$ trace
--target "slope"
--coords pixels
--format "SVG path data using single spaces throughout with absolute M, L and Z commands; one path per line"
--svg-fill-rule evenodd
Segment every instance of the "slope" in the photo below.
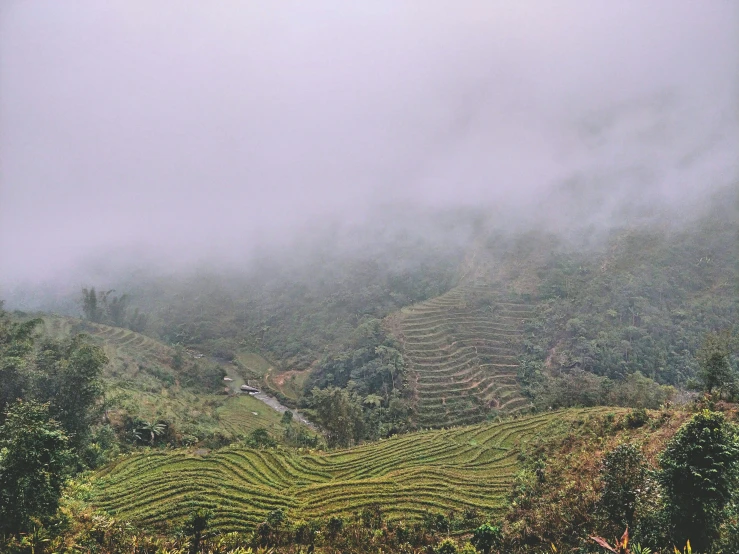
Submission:
M 69 317 L 44 315 L 44 331 L 49 336 L 60 339 L 66 338 L 75 333 L 84 332 L 103 347 L 109 360 L 104 372 L 106 388 L 106 417 L 122 433 L 129 432 L 137 420 L 167 423 L 168 431 L 166 440 L 175 444 L 186 444 L 204 440 L 215 443 L 244 437 L 257 428 L 265 428 L 278 440 L 284 432 L 280 413 L 248 394 L 238 394 L 238 386 L 225 395 L 223 377 L 226 373 L 221 366 L 204 358 L 195 358 L 186 351 L 180 351 L 144 335 L 126 329 L 89 322 Z M 236 379 L 239 368 L 230 365 L 227 372 Z
M 538 438 L 564 434 L 590 417 L 605 413 L 606 409 L 582 409 L 554 412 L 493 423 L 403 435 L 345 450 L 322 454 L 297 454 L 285 451 L 226 448 L 203 457 L 180 451 L 140 453 L 123 458 L 91 477 L 92 504 L 122 519 L 129 519 L 160 530 L 177 524 L 197 506 L 212 509 L 215 514 L 213 528 L 222 531 L 242 531 L 264 520 L 269 511 L 279 508 L 286 510 L 290 518 L 312 518 L 350 515 L 366 507 L 379 504 L 388 519 L 418 521 L 426 512 L 439 513 L 469 509 L 499 516 L 506 504 L 505 499 L 520 463 L 519 458 L 523 447 Z
M 498 292 L 491 286 L 471 283 L 461 285 L 438 297 L 402 310 L 397 329 L 411 373 L 411 382 L 414 389 L 418 424 L 422 427 L 435 427 L 471 423 L 483 420 L 491 410 L 507 413 L 519 411 L 529 406 L 529 402 L 522 396 L 516 379 L 517 359 L 521 347 L 522 323 L 532 314 L 530 306 Z

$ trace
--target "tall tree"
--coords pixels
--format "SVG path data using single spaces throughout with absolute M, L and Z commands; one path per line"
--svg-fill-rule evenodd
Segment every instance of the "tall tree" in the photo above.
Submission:
M 716 391 L 719 395 L 727 392 L 732 395 L 735 391 L 736 377 L 730 364 L 731 346 L 731 335 L 727 332 L 721 333 L 711 333 L 707 335 L 701 348 L 698 353 L 698 358 L 700 366 L 699 374 L 704 390 L 710 393 Z
M 332 387 L 325 389 L 314 388 L 312 392 L 312 405 L 319 423 L 326 432 L 327 442 L 330 447 L 341 446 L 341 447 L 350 446 L 353 442 L 357 442 L 363 437 L 364 425 L 361 407 L 353 400 L 345 389 Z
M 119 296 L 111 296 L 109 301 L 107 303 L 107 314 L 110 322 L 116 326 L 125 326 L 127 319 L 127 312 L 129 300 L 129 296 L 126 294 Z
M 13 322 L 3 310 L 0 303 L 0 422 L 2 422 L 7 406 L 15 400 L 24 396 L 29 386 L 27 367 L 32 363 L 32 355 L 35 339 L 35 330 L 42 320 L 36 319 L 21 323 Z
M 81 305 L 84 316 L 87 320 L 94 322 L 99 322 L 102 317 L 102 310 L 98 303 L 98 295 L 94 286 L 89 289 L 85 288 L 82 288 Z
M 98 418 L 99 412 L 98 400 L 102 397 L 103 387 L 101 377 L 103 368 L 108 360 L 101 348 L 86 342 L 84 335 L 78 335 L 66 342 L 48 341 L 43 344 L 37 357 L 37 366 L 41 371 L 37 388 L 37 395 L 41 401 L 49 402 L 51 415 L 58 420 L 69 437 L 72 445 L 77 448 L 83 445 L 88 435 L 90 427 Z
M 16 534 L 28 531 L 32 518 L 44 520 L 56 512 L 64 483 L 73 457 L 68 447 L 68 440 L 58 423 L 50 419 L 48 406 L 29 401 L 18 400 L 7 411 L 4 423 L 0 428 L 0 533 Z
M 621 444 L 605 456 L 601 470 L 601 479 L 603 483 L 603 489 L 600 501 L 601 507 L 611 522 L 619 529 L 632 527 L 640 491 L 645 490 L 647 477 L 647 467 L 645 459 L 637 447 L 631 444 Z

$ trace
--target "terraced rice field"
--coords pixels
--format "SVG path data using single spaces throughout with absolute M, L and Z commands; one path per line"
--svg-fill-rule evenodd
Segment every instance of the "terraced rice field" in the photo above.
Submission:
M 52 316 L 45 316 L 44 323 L 46 333 L 55 338 L 65 338 L 75 332 L 82 332 L 101 340 L 106 346 L 125 349 L 134 352 L 140 356 L 156 360 L 160 363 L 167 365 L 171 363 L 174 350 L 164 344 L 144 335 L 127 329 L 89 322 L 68 317 Z
M 399 325 L 404 354 L 412 373 L 412 384 L 415 394 L 418 426 L 435 427 L 474 423 L 483 420 L 491 410 L 506 413 L 513 413 L 529 407 L 529 402 L 522 396 L 516 379 L 523 321 L 533 313 L 533 308 L 526 304 L 509 299 L 485 285 L 466 284 L 453 289 L 445 294 L 403 310 Z
M 85 322 L 86 327 L 85 332 L 102 339 L 107 343 L 111 344 L 117 347 L 124 347 L 128 349 L 134 349 L 138 353 L 145 356 L 154 358 L 161 363 L 169 365 L 174 354 L 174 350 L 164 344 L 139 333 L 134 332 L 127 329 L 120 328 L 99 324 L 92 324 Z
M 133 520 L 150 527 L 161 528 L 177 524 L 197 506 L 214 510 L 214 527 L 221 531 L 245 531 L 264 519 L 269 511 L 278 508 L 286 509 L 289 517 L 309 519 L 334 515 L 347 517 L 369 505 L 378 504 L 389 519 L 412 521 L 420 519 L 425 512 L 440 513 L 471 508 L 493 516 L 502 510 L 515 473 L 519 470 L 519 452 L 533 439 L 565 434 L 575 422 L 610 410 L 601 408 L 554 412 L 493 423 L 414 433 L 331 453 L 300 455 L 286 451 L 228 448 L 200 457 L 184 451 L 139 453 L 121 459 L 92 477 L 92 504 L 120 518 Z

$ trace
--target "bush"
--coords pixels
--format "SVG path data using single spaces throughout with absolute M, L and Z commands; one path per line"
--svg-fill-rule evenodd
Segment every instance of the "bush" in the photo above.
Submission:
M 645 408 L 637 408 L 628 413 L 626 417 L 626 423 L 629 428 L 633 429 L 641 427 L 646 424 L 650 420 Z
M 451 539 L 448 538 L 443 540 L 438 544 L 434 550 L 435 554 L 458 554 L 458 549 L 456 543 Z
M 718 536 L 724 513 L 724 509 L 730 500 L 739 479 L 739 444 L 736 427 L 727 421 L 723 414 L 704 410 L 696 415 L 679 429 L 660 457 L 661 469 L 659 479 L 664 489 L 671 528 L 671 538 L 675 544 L 684 544 L 689 539 L 698 552 L 708 552 Z
M 647 468 L 645 459 L 639 450 L 631 444 L 624 444 L 618 446 L 604 457 L 603 465 L 601 471 L 601 479 L 603 483 L 603 490 L 600 501 L 601 508 L 612 524 L 618 529 L 629 528 L 633 527 L 633 521 L 640 492 L 646 488 Z
M 476 549 L 484 554 L 489 554 L 493 548 L 500 545 L 502 537 L 502 533 L 500 527 L 488 524 L 484 524 L 476 529 L 470 542 Z

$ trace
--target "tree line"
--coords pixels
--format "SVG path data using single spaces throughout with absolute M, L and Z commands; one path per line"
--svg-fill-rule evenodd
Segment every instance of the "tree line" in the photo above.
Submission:
M 95 435 L 101 418 L 103 389 L 101 374 L 107 359 L 102 349 L 88 342 L 82 334 L 60 342 L 47 338 L 39 339 L 37 329 L 43 322 L 38 319 L 15 321 L 3 310 L 0 303 L 0 433 L 0 535 L 26 532 L 35 524 L 42 524 L 55 514 L 65 478 L 82 469 L 96 466 L 105 460 L 101 446 L 105 433 Z

